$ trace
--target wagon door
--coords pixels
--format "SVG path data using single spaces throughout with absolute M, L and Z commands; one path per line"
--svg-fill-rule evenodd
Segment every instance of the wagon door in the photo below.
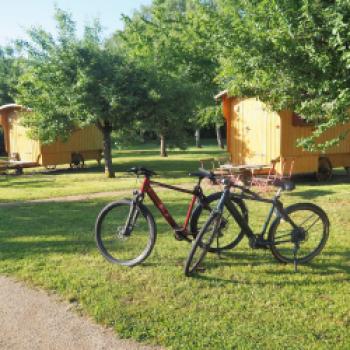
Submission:
M 9 115 L 10 131 L 10 154 L 18 154 L 20 160 L 26 162 L 37 162 L 40 151 L 39 142 L 34 140 L 30 139 L 27 135 L 28 130 L 20 124 L 19 117 L 17 113 L 13 112 L 13 113 Z
M 245 99 L 235 106 L 236 122 L 236 148 L 241 156 L 239 157 L 239 163 L 253 165 L 270 164 L 272 160 L 278 158 L 280 151 L 280 118 L 278 114 L 269 110 L 263 103 L 254 98 L 249 99 Z

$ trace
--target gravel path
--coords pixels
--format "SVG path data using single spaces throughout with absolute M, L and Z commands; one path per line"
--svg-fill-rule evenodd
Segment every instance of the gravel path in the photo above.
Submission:
M 14 281 L 6 277 L 0 276 L 0 349 L 9 350 L 103 350 L 117 349 L 122 350 L 158 350 L 162 348 L 145 346 L 131 341 L 118 339 L 111 330 L 95 324 L 91 320 L 77 315 L 70 304 L 59 301 L 56 296 L 49 295 L 42 291 L 30 289 L 22 283 Z

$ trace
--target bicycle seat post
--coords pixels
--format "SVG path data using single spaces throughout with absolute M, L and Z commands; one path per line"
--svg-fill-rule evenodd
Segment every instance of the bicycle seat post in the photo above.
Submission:
M 277 199 L 281 197 L 282 192 L 282 188 L 278 188 L 275 194 L 274 199 Z

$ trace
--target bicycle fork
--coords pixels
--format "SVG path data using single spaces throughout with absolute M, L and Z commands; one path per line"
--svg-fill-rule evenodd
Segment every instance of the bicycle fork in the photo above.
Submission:
M 123 229 L 121 233 L 123 237 L 124 236 L 129 237 L 133 229 L 140 214 L 140 210 L 138 208 L 138 203 L 143 199 L 140 199 L 138 194 L 132 201 L 127 219 Z
M 213 238 L 217 240 L 216 241 L 217 247 L 219 247 L 219 231 L 223 222 L 223 213 L 225 204 L 230 196 L 230 188 L 229 186 L 225 186 L 223 193 L 216 208 L 211 212 L 211 216 L 217 217 L 217 222 L 216 220 L 214 225 L 215 225 L 213 229 L 214 235 L 216 235 L 217 236 Z M 218 248 L 217 253 L 217 254 L 219 258 L 221 257 L 220 252 Z

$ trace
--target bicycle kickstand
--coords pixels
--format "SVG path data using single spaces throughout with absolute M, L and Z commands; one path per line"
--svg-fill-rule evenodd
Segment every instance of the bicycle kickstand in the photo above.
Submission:
M 221 251 L 219 249 L 217 249 L 217 256 L 220 260 L 221 258 Z M 217 234 L 216 240 L 217 248 L 218 248 L 219 248 L 219 237 Z
M 298 268 L 297 253 L 300 247 L 299 242 L 295 242 L 293 251 L 294 265 L 294 271 L 295 273 L 298 272 Z

